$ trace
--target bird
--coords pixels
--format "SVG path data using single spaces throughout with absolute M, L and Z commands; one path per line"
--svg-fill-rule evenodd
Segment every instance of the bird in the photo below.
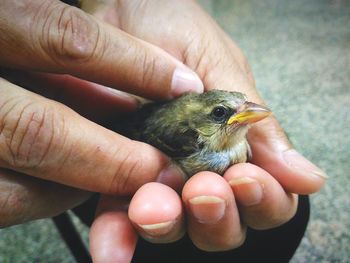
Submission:
M 222 175 L 231 165 L 248 161 L 252 155 L 250 147 L 246 137 L 248 130 L 252 124 L 269 116 L 271 112 L 267 107 L 248 101 L 246 95 L 237 91 L 211 90 L 200 94 L 196 93 L 188 93 L 169 101 L 147 103 L 134 112 L 120 119 L 111 126 L 113 130 L 132 139 L 147 143 L 157 148 L 171 158 L 174 163 L 181 169 L 188 178 L 201 171 L 211 171 Z

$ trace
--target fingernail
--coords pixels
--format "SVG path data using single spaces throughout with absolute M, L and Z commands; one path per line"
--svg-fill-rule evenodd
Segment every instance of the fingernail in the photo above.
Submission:
M 192 92 L 201 93 L 204 91 L 204 87 L 202 82 L 198 76 L 197 74 L 192 71 L 181 68 L 176 68 L 174 71 L 172 79 L 171 87 L 171 91 L 173 96 L 176 97 L 186 92 Z
M 226 205 L 225 200 L 215 196 L 198 196 L 189 200 L 190 208 L 193 215 L 200 223 L 211 224 L 218 222 L 224 215 L 225 213 Z
M 170 232 L 175 224 L 176 222 L 175 220 L 171 220 L 169 221 L 153 224 L 138 224 L 139 227 L 147 234 L 151 236 L 159 236 L 164 235 Z
M 230 180 L 229 183 L 233 189 L 234 193 L 240 204 L 246 206 L 250 206 L 255 205 L 260 203 L 263 197 L 263 188 L 261 184 L 259 182 L 252 178 L 248 177 L 242 177 L 240 178 L 235 178 Z
M 112 94 L 123 100 L 136 105 L 137 106 L 141 103 L 134 97 L 124 92 L 111 88 L 107 87 L 107 90 Z
M 286 151 L 282 154 L 286 162 L 291 168 L 296 170 L 300 173 L 307 175 L 312 175 L 320 177 L 323 179 L 328 179 L 328 177 L 324 171 L 323 171 L 308 160 L 300 154 L 296 151 L 296 150 L 293 149 Z
M 167 185 L 176 190 L 181 190 L 187 178 L 180 168 L 175 165 L 176 164 L 171 164 L 171 165 L 162 171 L 159 175 L 157 179 L 157 182 Z

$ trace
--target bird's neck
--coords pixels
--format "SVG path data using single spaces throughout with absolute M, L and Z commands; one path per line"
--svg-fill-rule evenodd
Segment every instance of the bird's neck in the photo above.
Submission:
M 228 132 L 224 131 L 220 133 L 213 134 L 207 141 L 206 146 L 207 150 L 217 152 L 225 151 L 229 151 L 241 145 L 246 143 L 246 135 L 249 127 L 245 126 L 241 127 L 233 132 Z

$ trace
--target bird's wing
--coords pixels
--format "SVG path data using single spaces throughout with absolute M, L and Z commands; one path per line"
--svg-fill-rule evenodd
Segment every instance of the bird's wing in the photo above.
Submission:
M 195 130 L 187 128 L 183 129 L 180 124 L 177 128 L 172 127 L 172 129 L 159 127 L 159 129 L 162 129 L 162 132 L 156 131 L 142 133 L 141 140 L 154 146 L 166 154 L 170 157 L 174 159 L 179 159 L 184 158 L 189 156 L 195 152 L 199 151 L 203 147 L 197 140 L 198 134 Z
M 130 114 L 122 118 L 120 118 L 110 125 L 111 129 L 123 135 L 132 139 L 145 142 L 152 145 L 160 150 L 173 159 L 179 159 L 187 157 L 200 149 L 203 146 L 197 142 L 198 134 L 195 130 L 190 127 L 188 123 L 183 123 L 179 122 L 170 124 L 167 121 L 153 112 L 160 108 L 162 104 L 153 104 L 153 103 L 143 107 L 141 110 Z

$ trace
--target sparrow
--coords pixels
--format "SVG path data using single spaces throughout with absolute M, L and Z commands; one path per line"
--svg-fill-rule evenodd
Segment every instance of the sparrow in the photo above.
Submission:
M 113 125 L 112 129 L 132 139 L 144 142 L 154 146 L 171 158 L 175 164 L 179 166 L 188 178 L 200 171 L 212 171 L 221 175 L 233 164 L 245 162 L 249 160 L 252 154 L 246 137 L 248 130 L 252 124 L 265 118 L 271 114 L 270 110 L 264 106 L 247 101 L 247 97 L 239 92 L 216 90 L 212 90 L 201 94 L 189 93 L 171 101 L 148 103 L 135 112 L 121 119 Z

